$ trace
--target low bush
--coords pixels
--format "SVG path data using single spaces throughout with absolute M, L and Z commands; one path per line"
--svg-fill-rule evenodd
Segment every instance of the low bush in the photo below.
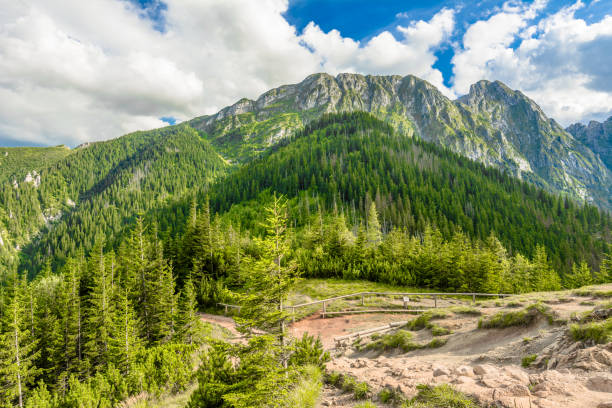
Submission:
M 570 327 L 570 334 L 575 341 L 589 341 L 598 344 L 604 344 L 612 341 L 612 318 L 603 321 L 586 323 L 587 324 L 575 324 Z
M 370 396 L 371 392 L 369 385 L 365 382 L 360 382 L 355 385 L 353 392 L 353 395 L 356 400 L 362 400 L 366 399 Z
M 367 349 L 384 351 L 394 349 L 400 349 L 405 352 L 411 351 L 422 347 L 413 341 L 413 334 L 405 330 L 399 330 L 394 333 L 376 336 L 371 337 L 374 341 L 367 345 Z
M 521 363 L 522 367 L 526 368 L 530 366 L 535 360 L 537 358 L 537 354 L 532 354 L 524 357 L 523 358 Z
M 428 385 L 417 385 L 418 394 L 403 406 L 407 408 L 479 408 L 479 405 L 469 397 L 446 384 L 434 386 Z
M 397 389 L 386 387 L 379 392 L 378 397 L 381 402 L 385 404 L 399 404 L 405 400 L 404 395 Z
M 551 324 L 556 320 L 550 309 L 542 304 L 537 303 L 518 311 L 506 312 L 499 312 L 487 318 L 481 318 L 478 324 L 478 328 L 483 328 L 487 329 L 494 328 L 502 328 L 520 326 L 526 327 L 534 323 L 538 318 L 543 317 L 547 319 Z

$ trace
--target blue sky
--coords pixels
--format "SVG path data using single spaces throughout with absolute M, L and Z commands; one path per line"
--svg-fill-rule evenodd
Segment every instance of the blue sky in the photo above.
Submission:
M 76 145 L 86 141 L 108 139 L 135 130 L 159 127 L 204 114 L 211 114 L 243 97 L 254 98 L 272 87 L 300 81 L 313 72 L 416 75 L 432 83 L 451 100 L 469 91 L 469 86 L 480 79 L 499 80 L 533 98 L 548 114 L 565 126 L 576 121 L 603 120 L 612 114 L 612 0 L 536 0 L 530 1 L 464 0 L 400 1 L 328 0 L 92 0 L 31 0 L 9 3 L 0 14 L 0 100 L 10 100 L 11 104 L 0 104 L 0 144 Z

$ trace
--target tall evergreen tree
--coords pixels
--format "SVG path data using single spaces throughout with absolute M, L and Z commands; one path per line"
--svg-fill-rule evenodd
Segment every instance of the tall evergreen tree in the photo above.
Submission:
M 0 335 L 0 395 L 1 399 L 9 404 L 17 403 L 19 407 L 24 407 L 25 396 L 39 371 L 34 363 L 38 357 L 37 346 L 37 340 L 33 337 L 27 317 L 27 312 L 24 303 L 29 288 L 24 284 L 20 284 L 14 291 L 3 314 L 2 331 Z
M 274 332 L 282 345 L 285 340 L 285 320 L 289 314 L 284 307 L 291 285 L 296 281 L 296 268 L 287 258 L 289 247 L 287 204 L 286 199 L 275 194 L 271 204 L 265 209 L 266 213 L 265 220 L 263 224 L 267 233 L 265 237 L 257 242 L 261 252 L 260 258 L 247 263 L 244 276 L 246 291 L 242 296 L 242 307 L 238 321 L 241 330 L 250 334 L 254 328 Z

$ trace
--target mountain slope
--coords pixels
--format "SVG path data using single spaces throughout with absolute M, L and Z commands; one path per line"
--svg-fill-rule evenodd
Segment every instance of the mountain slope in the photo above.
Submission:
M 574 136 L 578 140 L 587 146 L 594 152 L 599 155 L 606 166 L 612 171 L 612 116 L 604 122 L 591 121 L 587 126 L 579 123 L 574 124 L 565 129 Z
M 553 192 L 561 192 L 578 199 L 591 201 L 605 208 L 612 208 L 612 174 L 590 150 L 552 120 L 547 118 L 538 106 L 520 92 L 511 90 L 499 82 L 482 81 L 472 86 L 469 94 L 456 101 L 451 101 L 430 84 L 413 76 L 365 76 L 354 74 L 341 74 L 335 77 L 325 74 L 314 74 L 298 84 L 286 85 L 266 92 L 255 101 L 243 99 L 213 115 L 193 119 L 189 124 L 202 132 L 225 157 L 234 162 L 246 162 L 267 148 L 325 113 L 366 111 L 392 124 L 400 133 L 410 137 L 418 136 L 488 165 L 492 165 Z
M 15 264 L 17 251 L 21 248 L 22 265 L 32 270 L 49 254 L 60 261 L 81 247 L 89 251 L 95 239 L 100 238 L 112 244 L 137 216 L 166 206 L 168 202 L 203 187 L 227 171 L 228 165 L 205 140 L 189 127 L 180 125 L 152 131 L 134 133 L 106 142 L 95 143 L 75 150 L 69 156 L 40 171 L 40 184 L 22 183 L 16 188 L 7 182 L 0 185 L 0 225 L 3 241 L 0 249 L 7 264 Z
M 292 218 L 297 225 L 303 224 L 322 206 L 326 211 L 344 212 L 348 221 L 356 227 L 365 217 L 371 201 L 376 203 L 384 230 L 401 227 L 414 234 L 422 234 L 428 224 L 436 225 L 448 239 L 458 227 L 472 237 L 485 240 L 493 231 L 509 249 L 532 255 L 537 244 L 545 245 L 557 270 L 568 270 L 573 262 L 586 259 L 596 264 L 604 247 L 601 234 L 609 234 L 612 220 L 591 206 L 580 207 L 569 200 L 550 195 L 531 185 L 429 143 L 407 138 L 394 131 L 392 127 L 365 113 L 339 115 L 326 115 L 296 134 L 292 140 L 285 140 L 258 159 L 253 160 L 214 185 L 211 192 L 211 205 L 222 213 L 231 209 L 234 204 L 246 205 L 245 216 L 239 217 L 240 211 L 234 210 L 233 219 L 240 218 L 244 226 L 253 231 L 253 211 L 248 209 L 248 201 L 257 206 L 263 191 L 277 191 L 295 199 Z
M 7 180 L 18 183 L 25 182 L 33 182 L 37 179 L 37 175 L 43 169 L 61 160 L 72 152 L 69 148 L 62 145 L 53 147 L 22 147 L 0 148 L 0 184 Z

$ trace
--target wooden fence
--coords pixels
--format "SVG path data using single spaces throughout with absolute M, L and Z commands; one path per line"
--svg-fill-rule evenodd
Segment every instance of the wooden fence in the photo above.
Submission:
M 322 305 L 322 316 L 324 319 L 328 315 L 336 315 L 342 313 L 367 313 L 367 310 L 335 312 L 327 312 L 327 305 L 338 300 L 353 298 L 361 299 L 361 305 L 364 305 L 366 296 L 389 297 L 402 297 L 404 309 L 379 309 L 369 312 L 373 313 L 401 311 L 417 313 L 426 311 L 422 309 L 408 309 L 407 305 L 410 296 L 431 297 L 434 303 L 434 308 L 437 308 L 439 298 L 448 297 L 471 297 L 474 304 L 477 297 L 496 297 L 500 298 L 510 296 L 510 294 L 470 293 L 472 292 L 460 293 L 415 293 L 393 292 L 359 292 L 310 302 L 294 305 L 287 305 L 282 308 L 291 311 L 294 322 L 295 320 L 296 309 L 317 305 Z M 216 305 L 223 307 L 226 314 L 231 309 L 236 309 L 240 310 L 241 306 L 222 303 Z

